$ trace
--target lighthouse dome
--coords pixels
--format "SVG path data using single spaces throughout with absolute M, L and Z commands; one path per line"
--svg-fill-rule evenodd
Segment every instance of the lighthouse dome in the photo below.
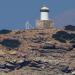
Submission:
M 49 8 L 45 6 L 44 6 L 40 9 L 45 10 L 49 10 Z
M 49 8 L 45 6 L 44 6 L 39 10 L 42 12 L 49 12 Z

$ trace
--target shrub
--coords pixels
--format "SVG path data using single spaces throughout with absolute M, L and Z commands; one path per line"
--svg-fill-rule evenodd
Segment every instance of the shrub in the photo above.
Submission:
M 71 39 L 70 43 L 75 43 L 75 34 L 72 33 L 71 36 L 72 39 Z
M 19 47 L 20 43 L 21 44 L 19 40 L 11 39 L 4 39 L 1 43 L 2 45 L 7 47 L 10 48 L 15 48 Z
M 63 31 L 58 31 L 57 33 L 52 36 L 52 37 L 61 42 L 64 42 L 65 44 L 67 38 L 68 41 L 70 38 L 70 36 L 67 32 Z
M 65 42 L 64 43 L 67 41 L 73 42 L 74 40 L 75 42 L 75 34 L 71 33 L 71 34 L 64 31 L 58 31 L 57 33 L 52 36 L 55 40 L 57 40 L 61 42 Z M 71 40 L 72 40 L 73 41 L 71 41 Z
M 75 31 L 75 26 L 71 25 L 67 25 L 67 27 L 66 25 L 64 29 L 67 30 L 71 31 Z
M 11 32 L 12 32 L 12 30 L 8 30 L 4 29 L 5 30 L 0 30 L 0 34 L 7 34 Z
M 70 35 L 71 39 L 74 39 L 75 41 L 75 34 L 71 33 Z
M 75 39 L 74 39 L 69 42 L 71 43 L 75 43 Z

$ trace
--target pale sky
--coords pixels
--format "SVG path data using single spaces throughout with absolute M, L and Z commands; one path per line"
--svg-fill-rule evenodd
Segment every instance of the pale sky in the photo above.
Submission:
M 31 25 L 35 26 L 35 24 L 36 20 L 40 18 L 40 8 L 43 4 L 47 5 L 50 9 L 49 17 L 54 21 L 54 25 L 57 27 L 64 27 L 62 26 L 70 24 L 75 25 L 75 0 L 0 0 L 0 29 L 24 29 L 25 25 L 25 22 L 28 21 L 32 24 Z

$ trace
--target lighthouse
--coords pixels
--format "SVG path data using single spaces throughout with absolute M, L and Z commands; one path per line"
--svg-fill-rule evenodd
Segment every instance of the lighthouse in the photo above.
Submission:
M 42 6 L 40 9 L 40 19 L 36 21 L 36 28 L 39 29 L 45 29 L 52 28 L 52 24 L 53 24 L 52 20 L 49 19 L 49 8 L 46 6 Z
M 40 20 L 49 20 L 49 8 L 45 6 L 41 8 L 40 11 Z

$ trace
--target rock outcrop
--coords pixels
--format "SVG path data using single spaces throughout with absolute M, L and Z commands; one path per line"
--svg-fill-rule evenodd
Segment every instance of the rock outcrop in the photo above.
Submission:
M 74 75 L 75 69 L 75 43 L 73 42 L 69 42 L 72 40 L 68 41 L 70 40 L 65 40 L 67 42 L 61 42 L 56 39 L 54 39 L 56 38 L 52 36 L 58 33 L 56 32 L 60 32 L 61 30 L 53 28 L 54 29 L 49 29 L 31 30 L 15 31 L 9 32 L 11 33 L 4 34 L 0 34 L 0 73 L 4 73 L 6 75 L 12 75 L 17 71 L 19 71 L 15 74 L 17 75 L 17 73 L 20 72 L 18 75 L 65 75 L 63 74 L 68 75 Z M 71 32 L 66 31 L 67 34 L 71 34 L 75 35 L 75 32 L 74 31 L 70 33 Z M 72 36 L 73 40 L 75 37 L 73 36 Z M 63 36 L 62 33 L 61 36 Z M 65 37 L 67 38 L 68 37 L 64 36 Z M 64 29 L 63 31 L 65 32 Z

